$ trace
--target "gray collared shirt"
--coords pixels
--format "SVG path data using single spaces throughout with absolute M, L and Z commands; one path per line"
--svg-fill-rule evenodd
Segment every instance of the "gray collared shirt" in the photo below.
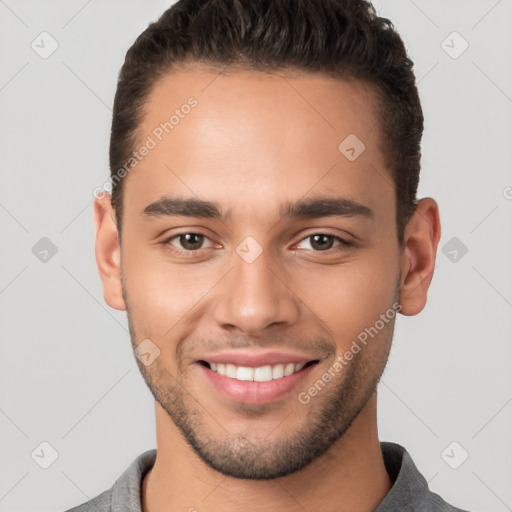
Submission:
M 427 482 L 418 470 L 405 448 L 398 444 L 389 442 L 380 442 L 386 468 L 393 482 L 392 488 L 374 512 L 469 512 L 452 506 L 447 503 L 438 495 L 429 490 Z M 94 498 L 65 512 L 142 512 L 141 497 L 142 480 L 148 471 L 153 467 L 156 457 L 157 449 L 151 449 L 138 456 L 117 480 L 111 489 L 105 491 Z

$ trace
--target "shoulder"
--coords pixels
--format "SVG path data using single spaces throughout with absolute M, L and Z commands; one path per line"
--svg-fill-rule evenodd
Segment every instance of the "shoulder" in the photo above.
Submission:
M 449 504 L 440 496 L 429 489 L 427 481 L 417 468 L 410 455 L 404 447 L 398 444 L 389 442 L 380 442 L 386 468 L 393 484 L 388 494 L 378 507 L 375 512 L 393 512 L 397 510 L 405 512 L 469 512 Z
M 155 462 L 157 453 L 156 449 L 150 449 L 134 459 L 129 466 L 115 482 L 111 489 L 106 490 L 92 499 L 64 512 L 119 512 L 129 510 L 133 512 L 141 512 L 141 491 L 142 481 L 147 472 L 151 469 Z
M 94 498 L 77 506 L 70 509 L 64 512 L 111 512 L 112 488 L 103 492 Z

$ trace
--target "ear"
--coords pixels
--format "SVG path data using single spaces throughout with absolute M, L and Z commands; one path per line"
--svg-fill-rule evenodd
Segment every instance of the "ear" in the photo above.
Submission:
M 104 298 L 107 304 L 111 307 L 118 310 L 125 310 L 126 307 L 122 292 L 121 269 L 121 253 L 117 228 L 115 220 L 115 211 L 111 204 L 111 195 L 104 193 L 101 198 L 96 198 L 94 204 L 94 221 L 96 233 L 96 239 L 95 252 L 96 260 L 103 286 Z
M 428 291 L 433 275 L 435 264 L 437 248 L 441 233 L 438 204 L 431 198 L 424 198 L 417 203 L 417 207 L 405 230 L 401 259 L 401 277 L 400 302 L 402 306 L 401 313 L 408 316 L 415 315 L 422 311 L 426 304 Z

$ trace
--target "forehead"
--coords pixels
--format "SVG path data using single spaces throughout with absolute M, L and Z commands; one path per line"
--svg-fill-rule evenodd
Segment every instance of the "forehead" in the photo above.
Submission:
M 136 149 L 145 144 L 151 148 L 127 176 L 125 202 L 142 210 L 146 204 L 165 194 L 202 197 L 248 214 L 256 204 L 265 204 L 267 209 L 272 202 L 281 203 L 310 193 L 343 195 L 367 204 L 372 202 L 374 209 L 393 207 L 394 189 L 390 173 L 385 167 L 376 112 L 376 98 L 371 88 L 362 82 L 341 80 L 322 75 L 288 70 L 276 73 L 243 70 L 226 72 L 198 67 L 190 67 L 167 74 L 155 84 L 146 101 Z

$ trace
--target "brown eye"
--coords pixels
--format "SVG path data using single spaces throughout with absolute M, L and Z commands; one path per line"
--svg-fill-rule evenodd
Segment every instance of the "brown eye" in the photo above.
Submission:
M 318 234 L 310 237 L 312 241 L 311 242 L 311 246 L 316 250 L 321 250 L 319 251 L 326 250 L 332 248 L 334 242 L 334 238 L 332 235 Z
M 172 251 L 181 255 L 187 255 L 188 252 L 191 255 L 206 247 L 205 245 L 205 241 L 210 241 L 210 248 L 213 244 L 207 236 L 200 233 L 188 232 L 190 233 L 183 233 L 175 235 L 163 241 L 164 244 Z
M 185 233 L 187 234 L 182 234 L 177 237 L 182 247 L 187 250 L 196 250 L 200 249 L 202 245 L 204 240 L 204 236 L 200 234 L 194 233 Z
M 301 241 L 299 245 L 309 240 L 309 247 L 302 247 L 307 250 L 312 250 L 316 252 L 324 252 L 329 250 L 336 246 L 334 245 L 337 240 L 338 246 L 343 245 L 348 246 L 352 245 L 347 241 L 338 236 L 322 233 L 318 233 L 306 237 Z

